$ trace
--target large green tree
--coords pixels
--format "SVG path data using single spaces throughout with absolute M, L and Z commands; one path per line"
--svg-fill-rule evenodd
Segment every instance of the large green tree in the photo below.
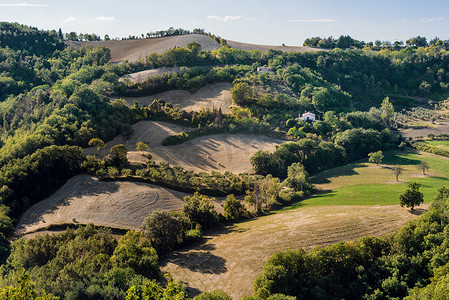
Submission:
M 408 188 L 404 193 L 400 195 L 399 200 L 400 198 L 400 204 L 403 208 L 405 206 L 409 208 L 413 211 L 415 206 L 418 206 L 423 203 L 423 193 L 419 191 L 420 186 L 421 185 L 415 182 L 410 182 L 412 183 L 408 183 Z

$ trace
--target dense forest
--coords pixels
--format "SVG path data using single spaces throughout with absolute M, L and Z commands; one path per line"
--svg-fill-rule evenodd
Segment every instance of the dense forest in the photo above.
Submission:
M 403 141 L 394 129 L 405 127 L 413 114 L 422 113 L 438 118 L 430 109 L 448 96 L 449 78 L 449 54 L 440 44 L 411 42 L 398 48 L 390 47 L 351 49 L 353 41 L 341 40 L 341 48 L 316 52 L 246 51 L 230 48 L 223 39 L 210 35 L 223 45 L 219 50 L 205 51 L 196 43 L 174 48 L 162 54 L 153 53 L 140 61 L 110 64 L 110 49 L 105 47 L 76 49 L 65 46 L 62 32 L 41 30 L 23 25 L 1 22 L 0 29 L 0 227 L 1 295 L 12 298 L 14 294 L 26 293 L 52 300 L 44 291 L 65 299 L 188 299 L 185 285 L 169 277 L 164 280 L 157 264 L 158 256 L 200 239 L 205 231 L 260 214 L 299 199 L 313 192 L 308 175 L 366 157 L 371 152 L 397 148 Z M 353 243 L 342 243 L 308 253 L 301 251 L 276 254 L 268 262 L 264 272 L 255 282 L 256 299 L 320 299 L 325 298 L 382 299 L 407 296 L 418 299 L 420 295 L 436 293 L 447 281 L 446 263 L 447 191 L 441 189 L 430 212 L 391 237 L 384 239 L 366 238 Z M 142 227 L 142 233 L 130 231 L 118 241 L 109 230 L 88 225 L 50 236 L 12 242 L 16 221 L 27 208 L 55 192 L 67 179 L 84 172 L 106 180 L 131 180 L 149 182 L 192 193 L 187 197 L 181 213 L 159 212 L 148 217 Z M 281 145 L 272 153 L 259 151 L 251 159 L 256 175 L 224 173 L 196 173 L 162 163 L 132 164 L 126 160 L 126 150 L 116 146 L 109 161 L 84 156 L 82 148 L 94 139 L 107 141 L 120 134 L 131 135 L 132 125 L 141 120 L 160 120 L 190 127 L 190 131 L 166 138 L 164 145 L 178 144 L 201 135 L 244 132 L 269 135 L 291 141 Z M 110 97 L 150 95 L 169 90 L 182 89 L 194 92 L 203 86 L 217 82 L 231 82 L 233 99 L 236 105 L 228 115 L 217 109 L 186 113 L 178 106 L 156 100 L 150 106 L 128 105 L 122 100 L 111 101 Z M 122 75 L 163 66 L 180 66 L 185 72 L 153 76 L 139 83 L 123 79 Z M 209 196 L 226 195 L 223 215 L 215 212 Z M 315 113 L 320 120 L 314 123 L 303 121 L 296 116 L 307 111 Z M 230 299 L 223 292 L 201 294 L 197 299 Z M 188 33 L 174 29 L 164 33 L 150 34 L 148 38 Z M 233 195 L 245 195 L 245 200 L 253 210 L 249 211 Z M 269 66 L 271 73 L 257 73 L 259 66 Z M 423 107 L 419 112 L 412 109 L 418 101 Z M 76 34 L 66 39 L 78 40 L 80 36 Z

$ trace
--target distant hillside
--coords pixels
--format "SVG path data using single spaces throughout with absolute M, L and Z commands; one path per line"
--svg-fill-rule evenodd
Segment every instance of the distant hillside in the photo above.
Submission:
M 176 46 L 179 47 L 186 47 L 189 43 L 194 42 L 199 43 L 202 47 L 203 50 L 211 50 L 220 48 L 220 45 L 212 39 L 204 35 L 198 34 L 191 34 L 187 35 L 183 35 L 157 38 L 132 40 L 106 41 L 83 41 L 85 42 L 72 41 L 68 42 L 69 46 L 73 46 L 76 48 L 80 48 L 85 45 L 100 46 L 107 46 L 111 51 L 111 62 L 120 62 L 125 60 L 134 61 L 143 59 L 148 55 L 154 52 L 160 54 Z
M 189 43 L 194 42 L 198 43 L 202 46 L 202 50 L 213 50 L 221 47 L 218 43 L 209 37 L 199 34 L 187 34 L 189 35 L 184 35 L 146 39 L 110 41 L 71 41 L 67 44 L 76 48 L 80 48 L 85 45 L 100 46 L 107 46 L 111 51 L 111 62 L 120 62 L 125 60 L 134 61 L 143 59 L 148 55 L 154 52 L 160 54 L 176 46 L 179 47 L 186 47 Z M 286 52 L 299 51 L 297 52 L 323 50 L 309 47 L 295 46 L 274 46 L 250 44 L 227 40 L 228 45 L 235 49 L 248 50 L 258 50 L 266 52 L 271 49 Z

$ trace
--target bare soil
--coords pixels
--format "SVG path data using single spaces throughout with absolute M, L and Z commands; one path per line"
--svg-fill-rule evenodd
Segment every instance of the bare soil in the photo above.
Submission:
M 427 137 L 427 135 L 431 133 L 435 135 L 442 134 L 449 134 L 449 122 L 437 122 L 434 124 L 429 123 L 431 122 L 427 122 L 428 124 L 435 127 L 416 129 L 400 129 L 401 135 L 405 138 L 416 138 L 421 136 L 425 138 Z M 426 122 L 422 122 L 422 123 L 426 123 Z
M 50 225 L 72 223 L 78 223 L 85 224 L 92 223 L 96 225 L 128 229 L 139 230 L 142 223 L 150 212 L 158 210 L 180 211 L 184 203 L 183 198 L 188 194 L 145 183 L 127 182 L 110 182 L 100 181 L 96 178 L 88 175 L 79 175 L 72 178 L 55 193 L 46 199 L 34 205 L 23 214 L 18 223 L 16 232 L 20 235 L 28 235 Z M 214 201 L 215 209 L 223 214 L 223 198 L 219 198 Z M 53 232 L 54 230 L 44 232 L 44 233 Z
M 160 68 L 147 70 L 139 72 L 128 74 L 123 76 L 122 78 L 126 78 L 132 81 L 133 82 L 140 82 L 144 81 L 149 77 L 158 75 L 161 76 L 168 73 L 169 74 L 176 72 L 179 74 L 183 74 L 183 71 L 178 67 L 162 67 Z
M 144 183 L 124 182 L 104 182 L 87 175 L 79 175 L 72 178 L 54 194 L 46 199 L 34 205 L 23 214 L 17 227 L 19 233 L 32 232 L 52 224 L 75 223 L 91 224 L 137 230 L 151 211 L 160 210 L 167 210 L 176 211 L 182 209 L 183 199 L 187 194 Z
M 126 60 L 131 61 L 136 61 L 144 59 L 147 56 L 152 53 L 156 53 L 160 54 L 167 51 L 172 48 L 177 47 L 186 47 L 189 43 L 194 42 L 199 43 L 202 47 L 203 50 L 212 50 L 220 48 L 219 44 L 207 36 L 199 34 L 188 34 L 190 35 L 185 35 L 166 37 L 147 39 L 129 40 L 109 41 L 103 41 L 69 42 L 69 46 L 80 48 L 86 45 L 90 45 L 95 47 L 102 46 L 108 47 L 111 51 L 111 61 L 119 63 Z
M 136 100 L 140 106 L 147 106 L 152 103 L 156 99 L 180 105 L 185 111 L 200 111 L 203 106 L 206 109 L 217 109 L 221 108 L 223 113 L 230 113 L 232 104 L 233 103 L 231 94 L 232 84 L 224 82 L 208 85 L 203 87 L 196 93 L 192 94 L 184 90 L 175 90 L 144 97 L 124 97 L 125 101 L 131 106 Z
M 76 48 L 80 48 L 86 45 L 90 45 L 95 47 L 100 46 L 105 46 L 111 49 L 111 61 L 119 63 L 126 60 L 131 61 L 136 61 L 144 59 L 145 57 L 154 52 L 159 54 L 165 52 L 171 48 L 178 47 L 186 47 L 189 43 L 194 42 L 198 43 L 202 46 L 202 50 L 210 50 L 219 49 L 221 46 L 212 39 L 204 35 L 198 34 L 191 34 L 186 35 L 146 39 L 110 41 L 101 41 L 69 42 L 68 45 Z M 243 43 L 227 40 L 228 43 L 232 48 L 244 50 L 258 50 L 266 52 L 271 49 L 286 52 L 300 51 L 298 52 L 324 50 L 316 48 L 296 46 L 276 46 L 262 45 Z
M 227 42 L 230 47 L 237 49 L 249 51 L 256 50 L 266 52 L 270 50 L 278 50 L 284 52 L 296 52 L 317 51 L 329 51 L 324 49 L 305 46 L 293 46 L 271 45 L 262 45 L 245 43 L 233 41 L 228 40 Z
M 193 292 L 206 291 L 221 289 L 227 292 L 235 299 L 239 299 L 243 296 L 252 294 L 252 285 L 256 276 L 262 272 L 266 259 L 276 252 L 285 250 L 302 248 L 306 251 L 318 246 L 325 246 L 341 241 L 349 241 L 368 235 L 380 236 L 391 233 L 403 226 L 407 221 L 415 218 L 426 209 L 429 205 L 422 205 L 412 214 L 409 210 L 396 206 L 322 206 L 301 208 L 282 212 L 241 223 L 228 228 L 222 232 L 207 237 L 207 241 L 184 251 L 177 251 L 161 260 L 161 265 L 163 272 L 170 272 L 177 279 L 187 283 Z
M 252 173 L 253 169 L 250 162 L 250 157 L 259 150 L 274 152 L 276 146 L 284 142 L 283 141 L 259 135 L 231 134 L 221 134 L 199 137 L 179 145 L 171 146 L 162 146 L 161 143 L 167 136 L 185 131 L 189 131 L 191 129 L 163 122 L 141 121 L 133 126 L 134 132 L 128 140 L 123 136 L 119 136 L 107 143 L 108 147 L 97 152 L 95 148 L 88 148 L 83 150 L 85 154 L 103 157 L 109 153 L 111 147 L 118 144 L 124 144 L 128 151 L 128 160 L 135 162 L 140 162 L 144 163 L 149 159 L 141 154 L 136 150 L 136 143 L 142 141 L 149 144 L 151 151 L 152 159 L 157 162 L 166 161 L 173 165 L 179 165 L 188 170 L 199 172 L 203 171 L 207 172 L 216 171 L 222 172 L 229 171 L 237 174 L 245 172 Z

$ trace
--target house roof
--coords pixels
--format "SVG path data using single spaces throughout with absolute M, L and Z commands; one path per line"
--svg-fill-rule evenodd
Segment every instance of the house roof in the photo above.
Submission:
M 310 112 L 307 112 L 301 115 L 304 117 L 305 116 L 311 116 L 315 117 L 315 114 Z

